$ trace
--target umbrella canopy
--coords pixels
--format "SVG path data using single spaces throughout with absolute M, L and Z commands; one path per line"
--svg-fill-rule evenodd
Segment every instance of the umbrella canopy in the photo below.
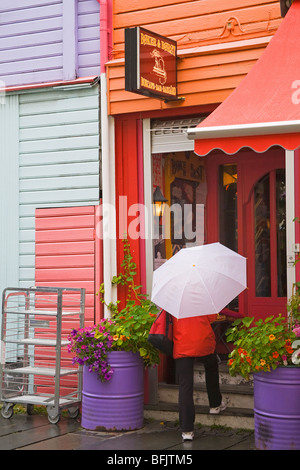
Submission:
M 154 272 L 151 300 L 158 306 L 164 309 L 177 318 L 184 318 L 218 313 L 233 299 L 246 288 L 246 258 L 231 250 L 219 243 L 214 243 L 205 245 L 182 249 Z

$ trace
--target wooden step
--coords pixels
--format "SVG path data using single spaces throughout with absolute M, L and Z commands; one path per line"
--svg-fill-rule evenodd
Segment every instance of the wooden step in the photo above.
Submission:
M 229 384 L 221 384 L 220 388 L 222 395 L 222 397 L 228 407 L 233 408 L 244 408 L 253 409 L 253 389 L 247 386 L 236 386 Z M 158 402 L 177 403 L 178 401 L 178 385 L 160 383 L 158 387 Z M 208 401 L 205 383 L 194 385 L 194 401 L 195 405 L 206 406 L 208 407 Z
M 211 426 L 214 425 L 225 426 L 237 429 L 245 429 L 254 430 L 253 393 L 253 380 L 247 381 L 239 376 L 234 377 L 230 376 L 226 362 L 220 362 L 219 367 L 220 387 L 223 399 L 227 406 L 226 410 L 218 415 L 210 415 L 205 381 L 204 365 L 196 361 L 194 369 L 194 399 L 196 416 L 195 423 Z M 145 417 L 163 421 L 178 421 L 178 385 L 172 384 L 160 383 L 158 386 L 158 403 L 150 405 L 145 405 Z
M 253 388 L 253 377 L 251 376 L 249 381 L 248 381 L 239 375 L 233 376 L 229 375 L 229 370 L 226 362 L 224 361 L 219 364 L 219 378 L 220 384 L 229 385 L 240 385 L 254 389 Z M 196 361 L 194 367 L 194 384 L 201 383 L 205 383 L 205 376 L 204 367 L 202 363 Z
M 228 408 L 218 415 L 213 415 L 209 414 L 209 408 L 206 406 L 195 405 L 195 425 L 212 426 L 217 425 L 237 429 L 241 429 L 254 430 L 254 414 L 253 409 L 239 408 Z M 144 418 L 157 420 L 161 422 L 165 422 L 169 421 L 174 422 L 178 422 L 178 406 L 173 403 L 168 403 L 160 402 L 153 405 L 144 405 Z

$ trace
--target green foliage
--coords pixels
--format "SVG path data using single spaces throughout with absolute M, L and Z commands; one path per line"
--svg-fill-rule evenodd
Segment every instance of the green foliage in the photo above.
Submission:
M 233 375 L 239 374 L 249 380 L 249 374 L 260 371 L 269 371 L 276 368 L 281 365 L 287 365 L 292 364 L 292 355 L 294 352 L 292 344 L 296 337 L 294 330 L 295 325 L 290 324 L 286 318 L 281 315 L 276 317 L 272 316 L 265 319 L 261 319 L 255 322 L 253 318 L 248 317 L 236 320 L 227 332 L 227 342 L 233 343 L 235 347 L 233 351 L 229 354 L 229 360 L 228 362 L 230 374 Z
M 289 302 L 287 306 L 288 316 L 289 314 L 289 320 L 291 324 L 300 323 L 300 283 L 298 282 L 293 285 L 293 293 L 289 300 Z
M 147 338 L 151 327 L 156 318 L 158 311 L 157 307 L 148 299 L 148 296 L 141 293 L 141 286 L 135 286 L 136 268 L 136 264 L 133 260 L 128 239 L 123 239 L 124 258 L 121 265 L 123 271 L 112 279 L 112 284 L 124 287 L 127 290 L 126 303 L 125 307 L 120 310 L 120 301 L 105 303 L 105 297 L 104 286 L 102 283 L 99 290 L 102 303 L 106 305 L 111 312 L 111 317 L 110 334 L 113 340 L 111 350 L 122 350 L 126 351 L 139 352 L 144 361 L 145 366 L 151 366 L 159 363 L 159 351 L 149 343 Z

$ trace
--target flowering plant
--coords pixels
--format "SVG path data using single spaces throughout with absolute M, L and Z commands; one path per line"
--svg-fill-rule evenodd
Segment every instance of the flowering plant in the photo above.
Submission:
M 77 363 L 80 365 L 87 365 L 91 373 L 93 371 L 98 372 L 100 380 L 105 381 L 110 379 L 113 372 L 107 360 L 107 354 L 111 349 L 113 341 L 110 331 L 110 321 L 102 319 L 97 327 L 96 325 L 78 329 L 73 329 L 69 337 L 70 343 L 68 347 L 70 353 L 74 353 L 73 364 Z
M 124 259 L 122 263 L 123 272 L 113 278 L 112 283 L 127 287 L 128 290 L 125 307 L 119 311 L 120 300 L 115 303 L 106 304 L 104 298 L 104 288 L 103 283 L 100 287 L 99 292 L 101 296 L 101 301 L 108 307 L 112 314 L 110 319 L 103 319 L 96 325 L 77 330 L 73 329 L 69 338 L 70 340 L 69 351 L 75 353 L 72 363 L 76 363 L 88 365 L 90 371 L 96 371 L 102 381 L 110 380 L 113 371 L 108 361 L 108 353 L 111 351 L 127 351 L 138 352 L 142 358 L 145 366 L 151 366 L 159 363 L 159 351 L 149 343 L 147 338 L 151 327 L 156 318 L 158 310 L 156 306 L 144 295 L 140 293 L 140 286 L 136 286 L 134 282 L 134 278 L 136 274 L 136 265 L 132 260 L 129 244 L 127 240 L 123 240 L 124 248 Z
M 227 342 L 231 342 L 235 347 L 229 355 L 228 365 L 230 374 L 234 377 L 237 373 L 249 380 L 249 374 L 256 372 L 263 371 L 267 372 L 280 366 L 297 365 L 300 363 L 300 349 L 296 349 L 300 344 L 300 327 L 300 286 L 297 282 L 293 287 L 295 291 L 289 300 L 287 307 L 288 316 L 285 317 L 280 314 L 278 317 L 271 316 L 254 322 L 254 318 L 244 317 L 246 318 L 236 320 L 226 333 L 227 337 Z
M 284 316 L 279 315 L 278 317 L 271 316 L 265 319 L 261 319 L 254 323 L 254 318 L 246 317 L 235 321 L 230 329 L 226 333 L 228 342 L 232 342 L 235 347 L 229 355 L 228 365 L 230 374 L 234 376 L 238 373 L 249 380 L 249 374 L 260 371 L 269 371 L 276 368 L 280 365 L 291 365 L 294 352 L 292 345 L 297 336 Z

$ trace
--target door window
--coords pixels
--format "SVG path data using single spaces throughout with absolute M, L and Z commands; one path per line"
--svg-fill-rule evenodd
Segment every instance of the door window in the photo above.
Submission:
M 255 236 L 254 240 L 255 244 L 255 291 L 257 297 L 269 297 L 271 294 L 271 271 L 270 248 L 270 180 L 269 175 L 266 175 L 257 182 L 254 189 L 254 230 Z
M 255 254 L 255 289 L 256 297 L 285 297 L 287 292 L 286 269 L 286 231 L 285 208 L 285 172 L 282 168 L 271 172 L 264 176 L 255 184 L 254 191 L 254 232 Z
M 238 179 L 237 172 L 237 164 L 227 164 L 219 166 L 219 235 L 220 243 L 236 252 L 238 251 L 238 226 L 237 203 L 237 183 Z

